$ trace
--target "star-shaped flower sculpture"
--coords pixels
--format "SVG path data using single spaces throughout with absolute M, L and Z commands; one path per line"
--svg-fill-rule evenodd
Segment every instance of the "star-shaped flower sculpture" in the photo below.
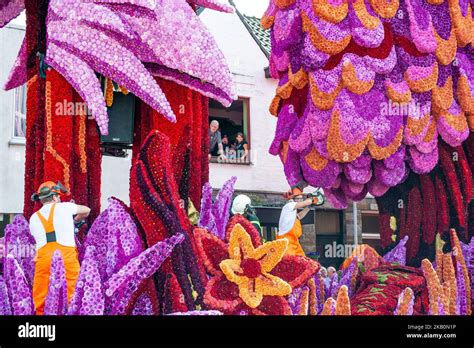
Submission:
M 292 290 L 306 283 L 319 269 L 319 264 L 309 258 L 297 256 L 284 256 L 287 246 L 287 240 L 278 240 L 262 244 L 258 232 L 250 228 L 245 229 L 241 224 L 234 224 L 230 221 L 229 226 L 230 230 L 225 242 L 204 229 L 196 228 L 195 233 L 198 251 L 208 273 L 211 277 L 206 286 L 204 301 L 211 309 L 219 310 L 226 314 L 281 315 L 288 315 L 292 313 L 286 297 L 291 294 Z
M 108 120 L 107 109 L 96 73 L 99 73 L 127 89 L 171 121 L 175 121 L 176 118 L 165 95 L 153 77 L 159 77 L 176 82 L 217 100 L 228 107 L 235 98 L 232 78 L 224 56 L 208 29 L 203 25 L 190 4 L 202 6 L 230 13 L 233 9 L 214 0 L 161 0 L 50 0 L 46 25 L 47 31 L 47 45 L 45 62 L 64 76 L 86 102 L 99 127 L 102 134 L 108 134 Z M 26 82 L 26 64 L 28 56 L 37 52 L 27 52 L 24 44 L 6 85 L 7 89 L 15 88 Z M 24 0 L 1 0 L 0 5 L 0 27 L 5 25 L 24 9 Z

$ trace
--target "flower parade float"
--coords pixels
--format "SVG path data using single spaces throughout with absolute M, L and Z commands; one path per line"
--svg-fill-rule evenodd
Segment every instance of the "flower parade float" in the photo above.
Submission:
M 229 178 L 215 198 L 209 183 L 207 97 L 229 105 L 233 99 L 232 80 L 221 52 L 194 12 L 193 5 L 229 12 L 229 7 L 212 0 L 42 0 L 34 1 L 0 0 L 0 27 L 26 9 L 27 34 L 6 86 L 11 89 L 27 82 L 27 138 L 24 216 L 18 216 L 6 229 L 0 279 L 0 315 L 31 315 L 35 313 L 31 291 L 35 258 L 7 252 L 22 247 L 35 248 L 26 220 L 35 209 L 28 196 L 44 178 L 63 181 L 73 193 L 70 198 L 94 208 L 89 230 L 76 238 L 82 268 L 72 297 L 68 302 L 63 258 L 58 252 L 53 256 L 45 313 L 49 315 L 471 315 L 474 243 L 457 236 L 469 232 L 460 214 L 468 211 L 470 183 L 452 176 L 447 159 L 452 148 L 463 149 L 467 159 L 455 167 L 458 178 L 471 175 L 469 142 L 471 75 L 472 10 L 470 3 L 406 1 L 324 1 L 272 0 L 262 24 L 272 28 L 271 72 L 281 80 L 271 110 L 278 115 L 277 129 L 271 152 L 281 157 L 290 186 L 304 182 L 323 188 L 336 207 L 343 208 L 349 199 L 361 199 L 369 192 L 381 199 L 401 185 L 412 183 L 407 194 L 408 208 L 404 220 L 387 208 L 389 252 L 382 256 L 369 246 L 361 246 L 326 283 L 318 262 L 306 257 L 287 255 L 287 240 L 263 242 L 257 229 L 241 215 L 228 216 L 237 177 Z M 130 205 L 109 197 L 108 207 L 100 213 L 100 133 L 107 134 L 107 106 L 113 105 L 113 90 L 138 96 L 130 187 Z M 454 215 L 448 213 L 448 200 L 437 220 L 420 215 L 417 205 L 432 209 L 424 193 L 439 194 L 438 188 L 461 193 Z M 401 117 L 386 117 L 372 113 L 375 104 L 413 100 L 420 103 L 426 113 Z M 435 258 L 425 258 L 417 265 L 409 262 L 419 251 L 413 236 L 426 230 L 427 241 L 438 240 Z M 62 101 L 86 102 L 93 119 L 80 112 L 69 118 L 61 116 L 53 106 Z M 200 210 L 199 226 L 192 226 L 180 201 L 190 199 Z M 401 232 L 396 221 L 402 221 L 411 231 Z M 438 165 L 440 175 L 430 173 Z M 105 92 L 98 80 L 105 79 Z

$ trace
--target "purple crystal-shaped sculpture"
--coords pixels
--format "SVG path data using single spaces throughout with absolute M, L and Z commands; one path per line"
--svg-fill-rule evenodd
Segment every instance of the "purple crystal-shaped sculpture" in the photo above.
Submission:
M 113 274 L 121 269 L 128 261 L 137 256 L 144 250 L 143 243 L 138 232 L 137 227 L 125 204 L 116 198 L 108 198 L 109 207 L 98 216 L 91 227 L 88 233 L 83 247 L 94 246 L 100 274 L 103 282 L 107 281 Z
M 151 276 L 158 270 L 161 265 L 171 254 L 176 245 L 180 244 L 184 239 L 184 235 L 178 234 L 154 245 L 146 250 L 138 256 L 131 260 L 108 280 L 104 286 L 106 290 L 107 302 L 110 302 L 110 314 L 115 315 L 125 313 L 129 305 L 130 300 L 133 294 L 139 287 L 143 280 Z
M 212 188 L 209 183 L 206 183 L 203 188 L 203 195 L 201 205 L 201 210 L 199 226 L 205 228 L 212 233 L 221 239 L 225 239 L 225 232 L 229 216 L 229 211 L 232 201 L 234 191 L 234 187 L 237 177 L 233 177 L 225 182 L 222 188 L 219 192 L 214 203 L 212 203 Z
M 409 236 L 405 236 L 405 237 L 401 239 L 399 243 L 389 252 L 383 256 L 383 258 L 386 262 L 397 263 L 401 265 L 405 265 L 406 263 L 406 244 L 408 240 Z

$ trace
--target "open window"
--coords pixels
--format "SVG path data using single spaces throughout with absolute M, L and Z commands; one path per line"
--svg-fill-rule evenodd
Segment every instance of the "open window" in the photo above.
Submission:
M 211 156 L 211 162 L 219 163 L 242 164 L 251 164 L 251 145 L 249 119 L 249 98 L 240 98 L 234 101 L 230 107 L 226 108 L 219 103 L 211 99 L 209 103 L 209 125 L 213 121 L 217 121 L 219 125 L 218 131 L 222 140 L 222 152 L 219 151 L 219 146 L 217 142 L 211 138 L 211 147 L 210 152 Z

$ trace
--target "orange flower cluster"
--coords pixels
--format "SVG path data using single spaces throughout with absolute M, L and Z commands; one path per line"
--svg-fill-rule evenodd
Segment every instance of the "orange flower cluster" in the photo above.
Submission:
M 439 314 L 438 298 L 439 298 L 441 290 L 441 284 L 436 272 L 433 267 L 431 263 L 427 258 L 422 261 L 422 270 L 427 282 L 427 286 L 429 294 L 430 314 L 435 315 Z
M 330 297 L 325 301 L 321 315 L 333 315 L 335 314 L 336 302 L 332 297 Z
M 413 301 L 414 297 L 414 293 L 412 289 L 408 287 L 402 291 L 401 298 L 400 306 L 398 309 L 398 315 L 408 315 L 409 313 L 410 308 L 410 303 Z
M 444 283 L 448 286 L 449 292 L 447 295 L 444 291 L 448 291 L 443 288 L 443 295 L 448 297 L 448 306 L 444 309 L 451 315 L 455 315 L 456 313 L 457 286 L 456 282 L 456 278 L 454 266 L 452 261 L 452 257 L 448 254 L 443 254 L 442 259 L 442 278 Z M 440 264 L 439 268 L 441 268 L 441 262 Z
M 309 293 L 310 293 L 309 289 L 305 288 L 302 292 L 300 302 L 300 308 L 298 314 L 299 315 L 308 315 L 309 313 Z
M 312 278 L 308 281 L 309 293 L 309 315 L 316 315 L 317 313 L 318 299 L 317 300 L 316 284 L 314 278 Z
M 344 286 L 341 286 L 338 292 L 336 303 L 336 307 L 335 314 L 338 315 L 351 315 L 351 310 L 349 297 L 348 293 L 348 289 L 346 285 L 342 285 Z

